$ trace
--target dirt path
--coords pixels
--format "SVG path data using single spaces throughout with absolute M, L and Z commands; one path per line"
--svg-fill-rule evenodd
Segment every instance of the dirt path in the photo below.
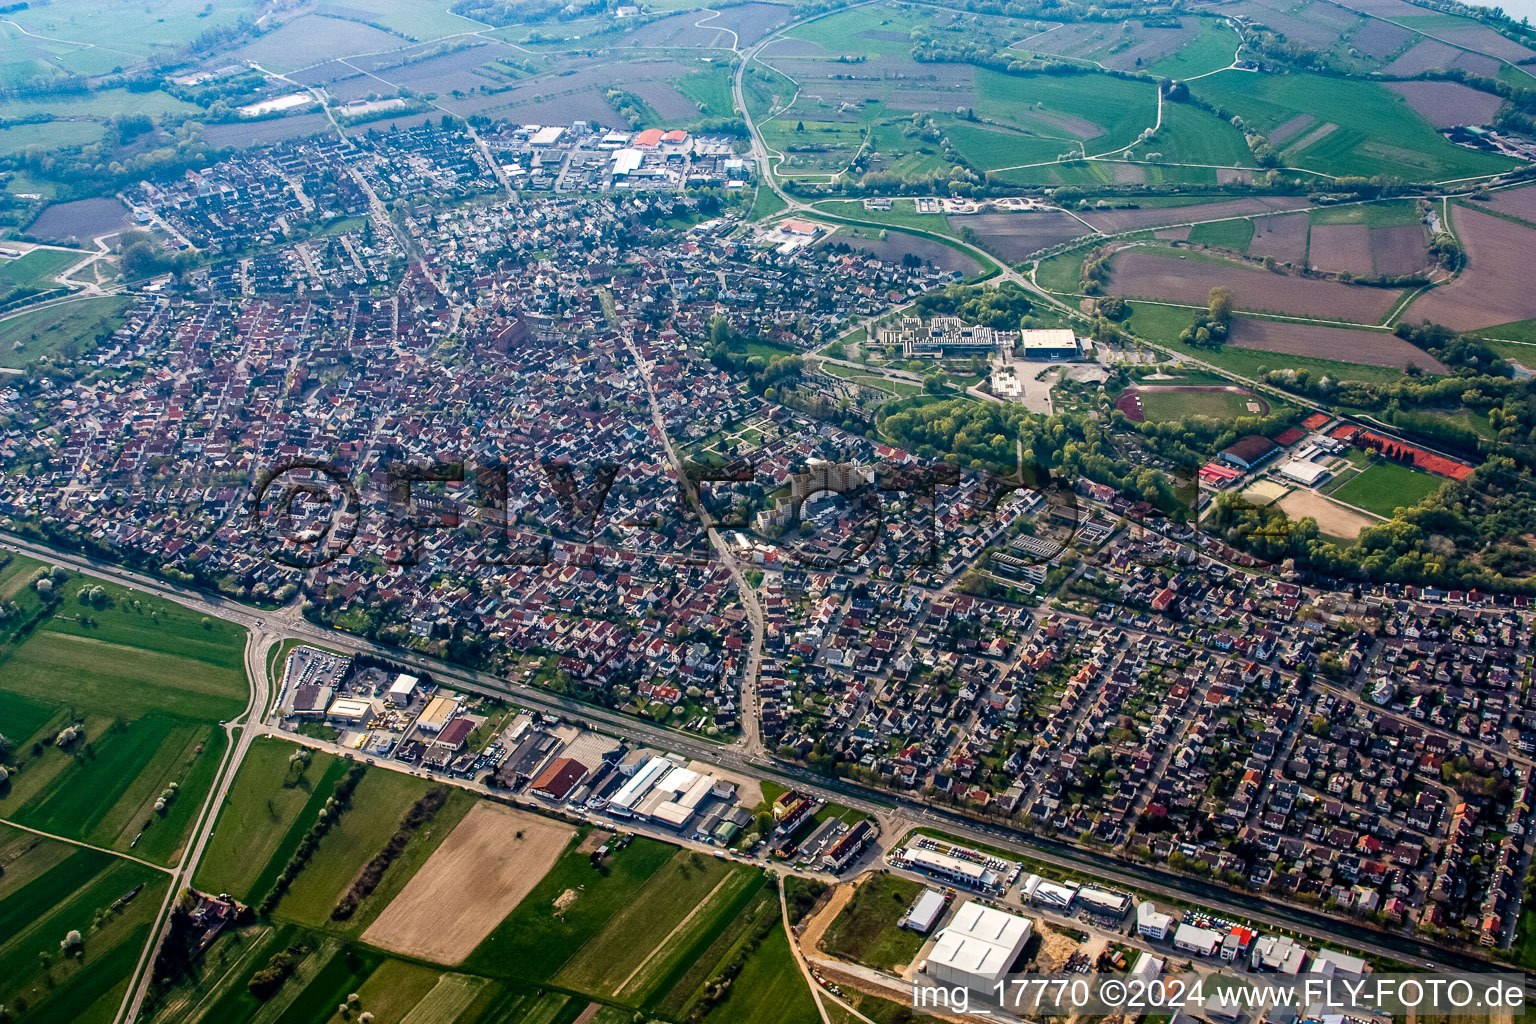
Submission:
M 831 1024 L 831 1020 L 823 1000 L 823 992 L 812 975 L 811 970 L 789 921 L 787 903 L 781 877 L 777 886 L 780 899 L 782 925 L 791 948 L 793 957 L 802 974 L 805 981 L 809 988 L 820 1017 L 823 1024 Z
M 831 924 L 842 910 L 851 900 L 857 888 L 856 883 L 835 886 L 829 898 L 811 919 L 806 921 L 800 934 L 801 945 L 814 953 L 821 953 L 821 940 Z
M 691 911 L 665 936 L 629 975 L 616 988 L 614 992 L 615 997 L 620 995 L 662 949 L 693 920 L 696 915 L 707 906 L 717 893 L 734 877 L 732 873 L 728 872 L 696 907 Z

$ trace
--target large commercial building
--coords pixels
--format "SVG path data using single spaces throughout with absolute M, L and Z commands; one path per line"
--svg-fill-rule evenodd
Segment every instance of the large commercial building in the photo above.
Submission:
M 879 343 L 887 347 L 900 345 L 906 357 L 924 356 L 957 356 L 998 353 L 1007 354 L 1020 337 L 1018 331 L 1001 331 L 982 325 L 967 325 L 958 317 L 949 316 L 933 317 L 925 323 L 921 317 L 902 317 L 897 327 L 881 327 L 876 335 Z
M 1026 361 L 1058 361 L 1079 359 L 1082 355 L 1082 346 L 1074 331 L 1064 328 L 1032 329 L 1019 332 L 1019 352 Z
M 912 846 L 905 849 L 899 856 L 907 867 L 919 870 L 948 881 L 977 888 L 991 888 L 999 882 L 998 873 L 983 865 L 920 847 Z
M 1007 974 L 1029 940 L 1033 925 L 1030 919 L 984 906 L 973 901 L 960 906 L 949 924 L 940 931 L 928 956 L 924 971 L 931 980 L 950 985 L 959 985 L 979 991 L 990 991 Z

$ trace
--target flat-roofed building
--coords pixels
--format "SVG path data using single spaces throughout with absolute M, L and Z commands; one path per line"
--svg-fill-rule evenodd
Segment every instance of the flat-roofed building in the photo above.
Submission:
M 1185 923 L 1180 923 L 1174 933 L 1173 943 L 1175 948 L 1181 951 L 1209 957 L 1215 955 L 1220 948 L 1225 934 L 1214 930 Z
M 1019 351 L 1024 359 L 1032 361 L 1053 361 L 1074 360 L 1082 357 L 1082 346 L 1073 330 L 1065 328 L 1031 329 L 1019 332 Z
M 907 866 L 949 881 L 978 888 L 990 888 L 998 883 L 998 874 L 985 866 L 935 851 L 913 846 L 905 849 L 899 857 Z
M 352 698 L 342 697 L 333 701 L 327 712 L 327 717 L 335 721 L 351 724 L 358 724 L 368 721 L 372 716 L 373 707 L 370 701 Z
M 1009 353 L 1019 338 L 1019 332 L 999 330 L 983 325 L 968 325 L 960 317 L 950 316 L 934 317 L 925 322 L 921 317 L 901 317 L 896 327 L 881 327 L 876 334 L 879 344 L 890 347 L 900 345 L 905 356 L 934 355 L 940 356 Z
M 933 889 L 925 888 L 919 895 L 900 922 L 898 926 L 926 935 L 934 927 L 947 905 L 947 901 L 943 894 Z
M 435 733 L 441 730 L 458 708 L 458 700 L 442 695 L 437 695 L 432 698 L 417 720 L 417 727 L 422 730 Z
M 662 776 L 674 766 L 669 759 L 662 757 L 652 757 L 638 767 L 630 778 L 608 801 L 608 811 L 616 816 L 629 817 L 634 815 L 636 807 L 644 796 L 648 794 Z
M 1028 942 L 1034 928 L 1031 919 L 984 906 L 976 902 L 968 902 L 959 908 L 947 926 L 939 932 L 927 957 L 924 973 L 934 981 L 989 992 L 1008 972 Z
M 1173 919 L 1171 915 L 1159 912 L 1152 901 L 1143 901 L 1137 905 L 1137 931 L 1144 937 L 1155 940 L 1164 940 L 1173 928 Z

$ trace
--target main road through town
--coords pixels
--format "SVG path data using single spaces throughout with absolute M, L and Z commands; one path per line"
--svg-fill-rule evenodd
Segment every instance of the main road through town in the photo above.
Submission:
M 455 667 L 402 649 L 310 623 L 295 608 L 267 611 L 0 531 L 0 548 L 63 565 L 156 594 L 204 614 L 217 615 L 251 630 L 246 662 L 254 682 L 248 720 L 258 719 L 268 700 L 265 659 L 273 643 L 289 638 L 392 660 L 460 689 L 566 715 L 598 729 L 654 749 L 704 761 L 730 771 L 775 780 L 885 819 L 937 828 L 960 839 L 1009 850 L 1065 872 L 1079 872 L 1156 897 L 1170 898 L 1279 929 L 1288 929 L 1418 968 L 1429 966 L 1474 971 L 1488 971 L 1489 962 L 1469 954 L 1433 945 L 1409 934 L 1378 930 L 1252 893 L 1217 886 L 1154 866 L 1133 864 L 1118 857 L 888 793 L 819 773 L 729 744 L 715 742 L 487 673 Z M 211 833 L 215 809 L 250 742 L 236 741 L 178 874 L 184 885 Z

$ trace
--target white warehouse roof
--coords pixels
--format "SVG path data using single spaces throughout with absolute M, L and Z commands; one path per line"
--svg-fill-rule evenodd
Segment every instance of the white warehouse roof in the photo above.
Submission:
M 961 906 L 948 926 L 940 932 L 928 956 L 925 972 L 936 980 L 982 990 L 989 989 L 1008 972 L 1032 934 L 1032 923 L 1030 919 L 991 908 L 972 901 Z
M 1326 468 L 1316 463 L 1298 460 L 1291 460 L 1281 466 L 1279 472 L 1286 477 L 1308 486 L 1312 486 L 1331 472 Z

